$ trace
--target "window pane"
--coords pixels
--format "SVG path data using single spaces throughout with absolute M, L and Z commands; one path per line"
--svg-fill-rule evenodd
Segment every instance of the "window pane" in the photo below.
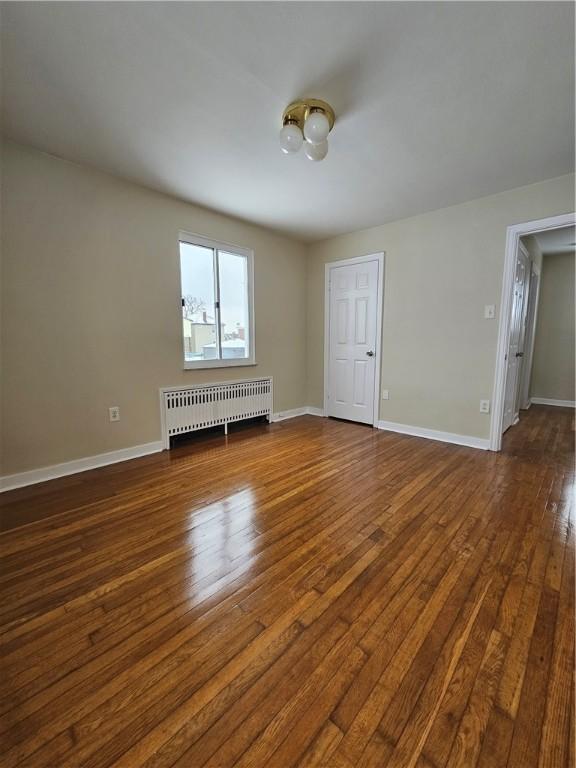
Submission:
M 249 357 L 249 347 L 248 286 L 247 263 L 246 257 L 235 254 L 219 251 L 220 306 L 221 310 L 222 348 L 222 359 Z
M 214 254 L 212 249 L 180 242 L 180 251 L 182 291 L 183 306 L 182 307 L 185 362 L 218 358 L 218 345 L 216 321 L 214 275 Z

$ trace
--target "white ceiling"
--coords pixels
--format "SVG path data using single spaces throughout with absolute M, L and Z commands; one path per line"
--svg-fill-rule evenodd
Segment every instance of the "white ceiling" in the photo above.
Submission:
M 573 171 L 574 98 L 574 7 L 564 2 L 443 3 L 283 2 L 257 3 L 113 3 L 40 3 L 2 3 L 3 113 L 4 131 L 15 139 L 71 160 L 87 163 L 191 201 L 309 240 L 379 224 Z M 314 165 L 302 154 L 287 157 L 280 152 L 277 139 L 283 107 L 298 95 L 326 99 L 338 113 L 327 160 Z
M 541 250 L 544 255 L 550 255 L 562 253 L 569 253 L 575 251 L 576 239 L 576 232 L 574 227 L 566 227 L 547 231 L 539 233 L 535 236 L 537 240 Z

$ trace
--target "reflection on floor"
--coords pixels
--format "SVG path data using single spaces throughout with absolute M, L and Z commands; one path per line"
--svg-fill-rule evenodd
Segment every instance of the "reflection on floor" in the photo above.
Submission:
M 3 766 L 134 767 L 322 766 L 326 768 L 573 767 L 574 702 L 572 696 L 574 625 L 573 411 L 534 406 L 505 437 L 503 453 L 494 454 L 312 417 L 203 438 L 169 452 L 4 494 L 0 615 L 4 686 L 0 706 Z

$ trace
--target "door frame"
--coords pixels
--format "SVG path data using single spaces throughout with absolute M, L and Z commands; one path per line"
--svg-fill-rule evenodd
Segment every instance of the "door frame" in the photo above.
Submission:
M 328 416 L 328 396 L 330 349 L 330 270 L 337 267 L 378 261 L 377 305 L 375 359 L 373 428 L 377 426 L 379 419 L 380 387 L 381 381 L 381 357 L 383 314 L 384 278 L 385 252 L 378 252 L 372 254 L 329 262 L 325 263 L 324 315 L 324 416 Z
M 567 213 L 561 215 L 549 217 L 508 226 L 506 234 L 506 246 L 503 273 L 503 281 L 499 319 L 495 373 L 494 377 L 490 431 L 490 451 L 501 451 L 506 379 L 506 356 L 510 339 L 510 327 L 516 255 L 520 237 L 541 232 L 560 228 L 576 224 L 576 213 Z

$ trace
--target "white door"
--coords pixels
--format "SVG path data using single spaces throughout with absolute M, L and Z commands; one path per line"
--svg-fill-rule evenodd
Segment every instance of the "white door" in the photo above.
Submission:
M 530 398 L 529 394 L 534 344 L 534 340 L 538 301 L 539 285 L 539 275 L 532 266 L 529 285 L 529 294 L 526 324 L 526 333 L 524 343 L 524 355 L 522 358 L 522 368 L 519 398 L 519 407 L 522 409 L 528 409 L 530 402 Z
M 378 304 L 379 260 L 372 260 L 331 267 L 329 273 L 329 348 L 327 392 L 328 415 L 344 419 L 370 424 L 374 424 L 374 401 L 376 374 L 376 352 Z
M 517 385 L 514 407 L 514 423 L 519 419 L 519 413 L 522 406 L 523 383 L 525 375 L 528 328 L 530 297 L 532 292 L 531 275 L 532 272 L 530 259 L 528 257 L 524 279 L 523 302 L 521 320 L 521 325 L 518 346 L 518 362 Z
M 524 330 L 527 290 L 527 282 L 529 278 L 529 259 L 519 246 L 517 253 L 512 307 L 511 314 L 510 337 L 509 348 L 507 354 L 506 384 L 504 405 L 503 432 L 515 423 L 518 413 L 517 405 L 518 397 L 520 364 L 523 353 L 522 348 L 524 336 Z

